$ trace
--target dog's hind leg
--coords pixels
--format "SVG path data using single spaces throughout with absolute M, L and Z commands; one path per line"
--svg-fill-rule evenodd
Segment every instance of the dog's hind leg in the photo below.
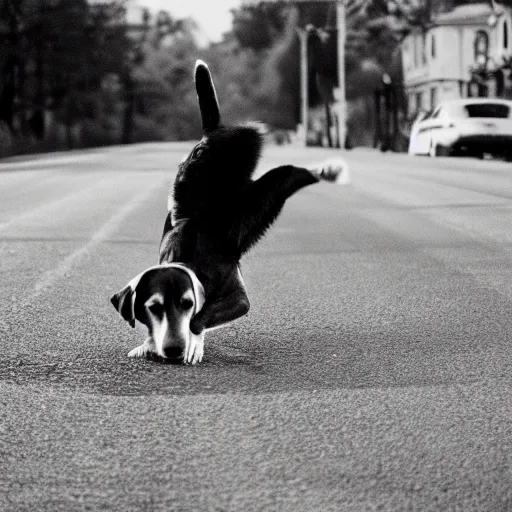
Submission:
M 302 188 L 320 181 L 338 182 L 345 165 L 335 165 L 327 163 L 313 167 L 309 169 L 297 167 L 290 165 L 282 166 L 269 171 L 249 186 L 239 199 L 238 207 L 235 216 L 235 221 L 232 225 L 230 237 L 237 245 L 242 255 L 246 252 L 258 241 L 277 218 L 286 200 Z
M 230 235 L 232 240 L 236 241 L 241 254 L 245 253 L 258 241 L 277 218 L 283 207 L 286 200 L 296 192 L 309 185 L 319 182 L 322 178 L 317 172 L 302 168 L 289 165 L 276 168 L 268 172 L 250 185 L 240 198 L 239 203 Z

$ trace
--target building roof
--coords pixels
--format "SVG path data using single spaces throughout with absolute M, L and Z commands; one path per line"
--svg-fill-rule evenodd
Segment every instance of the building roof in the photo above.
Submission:
M 487 23 L 489 16 L 494 13 L 489 2 L 484 3 L 478 3 L 462 5 L 457 7 L 451 11 L 439 14 L 434 17 L 433 22 L 433 26 L 446 25 L 462 25 Z M 504 7 L 500 4 L 496 4 L 496 12 L 493 14 L 500 14 L 504 11 Z

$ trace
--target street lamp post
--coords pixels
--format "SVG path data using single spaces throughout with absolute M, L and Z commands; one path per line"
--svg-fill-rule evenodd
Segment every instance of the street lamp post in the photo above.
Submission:
M 346 104 L 345 77 L 345 59 L 346 23 L 345 0 L 316 0 L 325 3 L 336 3 L 338 66 L 338 80 L 339 84 L 338 88 L 334 93 L 338 122 L 338 140 L 340 148 L 345 148 L 347 128 L 346 117 L 347 119 Z M 304 131 L 304 143 L 306 146 L 307 138 L 308 102 L 307 89 L 307 32 L 303 29 L 298 29 L 298 33 L 301 43 L 301 119 Z M 265 3 L 275 3 L 279 0 L 242 0 L 242 5 L 255 5 Z M 315 0 L 284 0 L 290 4 L 297 4 Z

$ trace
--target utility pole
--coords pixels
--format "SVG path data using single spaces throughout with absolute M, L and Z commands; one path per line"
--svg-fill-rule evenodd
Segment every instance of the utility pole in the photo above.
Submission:
M 339 132 L 338 137 L 340 148 L 345 148 L 347 128 L 347 123 L 345 77 L 345 53 L 346 31 L 346 19 L 345 0 L 316 0 L 320 2 L 336 3 L 337 35 L 338 63 L 338 78 L 339 84 L 338 89 L 334 91 L 334 96 L 336 101 L 337 123 Z M 301 45 L 301 104 L 302 106 L 301 119 L 304 131 L 304 143 L 306 146 L 307 134 L 308 105 L 307 82 L 307 71 L 308 67 L 307 58 L 307 31 L 303 29 L 297 29 Z M 242 5 L 255 5 L 265 3 L 275 3 L 280 0 L 242 0 Z M 285 0 L 285 3 L 296 4 L 314 0 Z
M 306 29 L 298 28 L 297 32 L 300 42 L 300 66 L 301 74 L 300 72 L 301 84 L 301 117 L 302 129 L 303 143 L 306 148 L 307 145 L 308 124 L 309 112 L 309 108 L 308 101 L 309 103 L 308 88 L 308 37 L 309 33 Z
M 346 32 L 346 17 L 344 0 L 336 0 L 337 28 L 338 69 L 338 89 L 334 94 L 337 103 L 338 125 L 338 139 L 340 148 L 344 149 L 346 144 L 347 124 L 346 92 L 345 83 L 345 54 Z
M 346 17 L 344 0 L 334 0 L 336 4 L 337 47 L 338 59 L 337 65 L 338 71 L 338 88 L 334 91 L 334 95 L 336 102 L 336 106 L 338 133 L 338 142 L 341 149 L 345 149 L 347 129 L 346 89 L 345 86 L 345 55 L 346 33 Z M 309 108 L 308 105 L 308 39 L 308 30 L 299 28 L 297 31 L 300 40 L 301 56 L 301 115 L 302 125 L 304 132 L 304 145 L 307 146 L 307 133 Z

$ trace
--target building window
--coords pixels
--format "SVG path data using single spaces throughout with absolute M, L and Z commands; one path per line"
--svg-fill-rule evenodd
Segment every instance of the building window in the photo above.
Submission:
M 417 92 L 416 95 L 416 111 L 419 112 L 423 110 L 424 110 L 423 103 L 423 96 L 422 92 Z
M 414 93 L 409 93 L 408 96 L 408 112 L 410 117 L 414 115 L 415 111 L 415 107 L 414 102 L 415 97 Z
M 508 39 L 509 33 L 508 24 L 506 20 L 505 20 L 503 24 L 503 47 L 504 49 L 508 49 Z
M 412 57 L 411 46 L 410 41 L 407 41 L 403 43 L 403 56 L 404 64 L 406 71 L 410 70 L 412 66 Z
M 440 115 L 441 111 L 441 107 L 437 107 L 433 113 L 432 112 L 431 118 L 434 119 L 438 118 Z
M 430 108 L 432 111 L 435 107 L 437 103 L 437 87 L 432 87 L 430 90 Z
M 436 42 L 435 37 L 436 36 L 432 35 L 431 40 L 431 55 L 432 59 L 435 59 L 436 55 Z
M 487 61 L 489 48 L 489 36 L 487 32 L 483 30 L 478 30 L 475 35 L 474 46 L 474 58 L 476 63 L 482 65 Z
M 426 33 L 423 33 L 421 39 L 421 57 L 422 65 L 426 65 L 427 63 L 426 41 Z

